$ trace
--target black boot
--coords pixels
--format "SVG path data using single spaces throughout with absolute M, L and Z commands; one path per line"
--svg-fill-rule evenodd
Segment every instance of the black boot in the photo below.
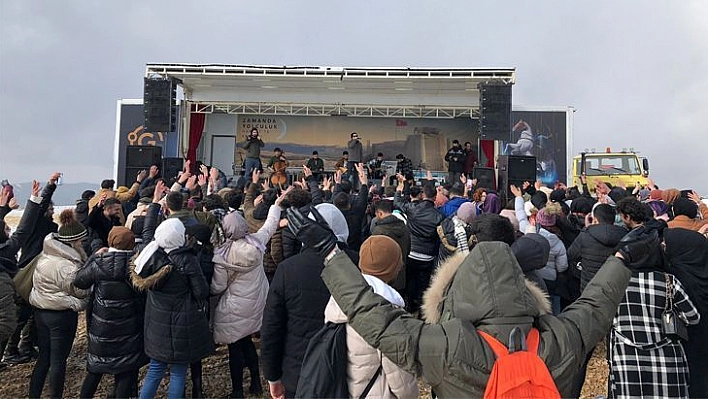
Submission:
M 192 398 L 195 399 L 202 399 L 204 396 L 202 384 L 202 379 L 203 378 L 199 377 L 198 378 L 194 378 L 192 382 Z
M 241 399 L 246 398 L 242 389 L 231 392 L 228 396 L 227 399 Z
M 254 375 L 252 374 L 250 387 L 249 390 L 250 395 L 255 396 L 262 396 L 263 392 L 262 385 L 258 374 Z

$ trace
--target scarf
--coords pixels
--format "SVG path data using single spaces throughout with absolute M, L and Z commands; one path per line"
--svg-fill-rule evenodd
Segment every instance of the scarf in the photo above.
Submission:
M 138 275 L 157 250 L 161 248 L 168 254 L 177 249 L 185 244 L 185 228 L 182 222 L 178 219 L 167 219 L 158 226 L 155 232 L 154 240 L 151 242 L 140 252 L 135 260 L 135 271 Z
M 467 255 L 469 252 L 468 240 L 467 233 L 465 227 L 468 225 L 455 215 L 452 219 L 454 227 L 454 233 L 457 243 L 457 253 Z

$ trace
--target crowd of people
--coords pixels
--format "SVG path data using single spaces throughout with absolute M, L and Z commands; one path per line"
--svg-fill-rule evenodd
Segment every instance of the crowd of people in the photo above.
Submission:
M 593 187 L 544 186 L 538 181 L 510 187 L 511 199 L 489 187 L 481 187 L 468 175 L 466 150 L 457 143 L 447 155 L 451 180 L 439 185 L 431 177 L 421 183 L 410 178 L 403 155 L 400 173 L 388 177 L 374 163 L 362 164 L 360 143 L 350 142 L 346 170 L 323 177 L 316 153 L 303 169 L 304 179 L 272 188 L 257 169 L 258 150 L 263 145 L 255 130 L 246 162 L 251 173 L 229 183 L 218 169 L 186 162 L 180 176 L 162 176 L 158 164 L 139 174 L 129 188 L 105 179 L 97 192 L 83 192 L 74 209 L 65 209 L 54 223 L 52 197 L 61 174 L 54 173 L 43 188 L 35 181 L 17 229 L 12 233 L 3 217 L 18 204 L 5 189 L 0 196 L 0 340 L 4 367 L 36 359 L 27 395 L 39 399 L 48 376 L 51 398 L 63 397 L 67 362 L 74 341 L 80 311 L 86 314 L 88 347 L 85 376 L 79 397 L 93 397 L 104 374 L 114 376 L 113 397 L 152 398 L 169 369 L 168 398 L 184 397 L 187 375 L 192 381 L 191 398 L 206 397 L 201 364 L 220 345 L 227 345 L 232 399 L 262 394 L 261 371 L 272 398 L 296 398 L 303 361 L 311 338 L 328 323 L 346 324 L 347 384 L 350 397 L 417 398 L 419 378 L 430 384 L 436 397 L 481 397 L 497 358 L 485 336 L 511 348 L 513 334 L 539 335 L 538 352 L 562 397 L 579 397 L 592 351 L 601 340 L 608 344 L 609 397 L 708 397 L 708 346 L 703 341 L 708 331 L 708 206 L 691 190 L 661 189 L 652 183 L 644 187 L 614 187 L 597 179 Z M 250 373 L 250 387 L 244 388 L 244 369 Z M 139 370 L 147 365 L 147 375 L 139 382 Z M 260 339 L 260 358 L 253 340 Z

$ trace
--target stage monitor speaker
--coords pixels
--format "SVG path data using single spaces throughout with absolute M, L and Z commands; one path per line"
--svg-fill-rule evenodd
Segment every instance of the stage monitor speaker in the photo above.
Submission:
M 126 159 L 125 163 L 126 167 L 130 167 L 148 169 L 153 164 L 162 165 L 162 147 L 156 146 L 126 146 Z
M 179 172 L 182 171 L 184 164 L 184 160 L 179 157 L 167 157 L 163 159 L 161 174 L 165 181 L 170 181 L 178 176 Z
M 511 133 L 511 120 L 512 86 L 509 84 L 495 83 L 481 83 L 478 85 L 479 91 L 479 105 L 480 113 L 479 128 L 480 138 L 483 140 L 497 140 L 508 141 Z
M 160 79 L 144 78 L 144 85 L 143 107 L 144 115 L 144 127 L 147 132 L 171 132 L 176 130 L 176 109 L 175 105 L 176 99 L 176 90 L 177 86 L 172 79 Z
M 536 180 L 536 170 L 537 166 L 536 157 L 530 156 L 499 156 L 497 161 L 498 173 L 498 183 L 497 188 L 502 198 L 508 200 L 512 196 L 509 190 L 509 186 L 513 184 L 520 188 L 526 181 L 533 184 Z
M 494 190 L 496 190 L 496 183 L 495 172 L 494 168 L 478 167 L 473 168 L 473 178 L 477 180 L 476 188 L 484 188 Z

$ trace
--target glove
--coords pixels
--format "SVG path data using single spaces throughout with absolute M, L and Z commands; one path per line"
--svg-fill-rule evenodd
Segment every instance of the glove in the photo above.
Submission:
M 617 251 L 622 255 L 624 264 L 631 270 L 636 272 L 643 271 L 654 271 L 661 270 L 663 266 L 661 257 L 657 258 L 656 254 L 660 252 L 658 229 L 644 226 L 641 226 L 634 229 L 624 236 L 619 242 Z
M 337 242 L 336 236 L 320 213 L 312 206 L 311 212 L 315 219 L 314 221 L 304 216 L 298 209 L 292 207 L 287 209 L 288 228 L 294 236 L 306 246 L 315 249 L 322 258 L 325 258 L 331 251 L 335 249 Z

